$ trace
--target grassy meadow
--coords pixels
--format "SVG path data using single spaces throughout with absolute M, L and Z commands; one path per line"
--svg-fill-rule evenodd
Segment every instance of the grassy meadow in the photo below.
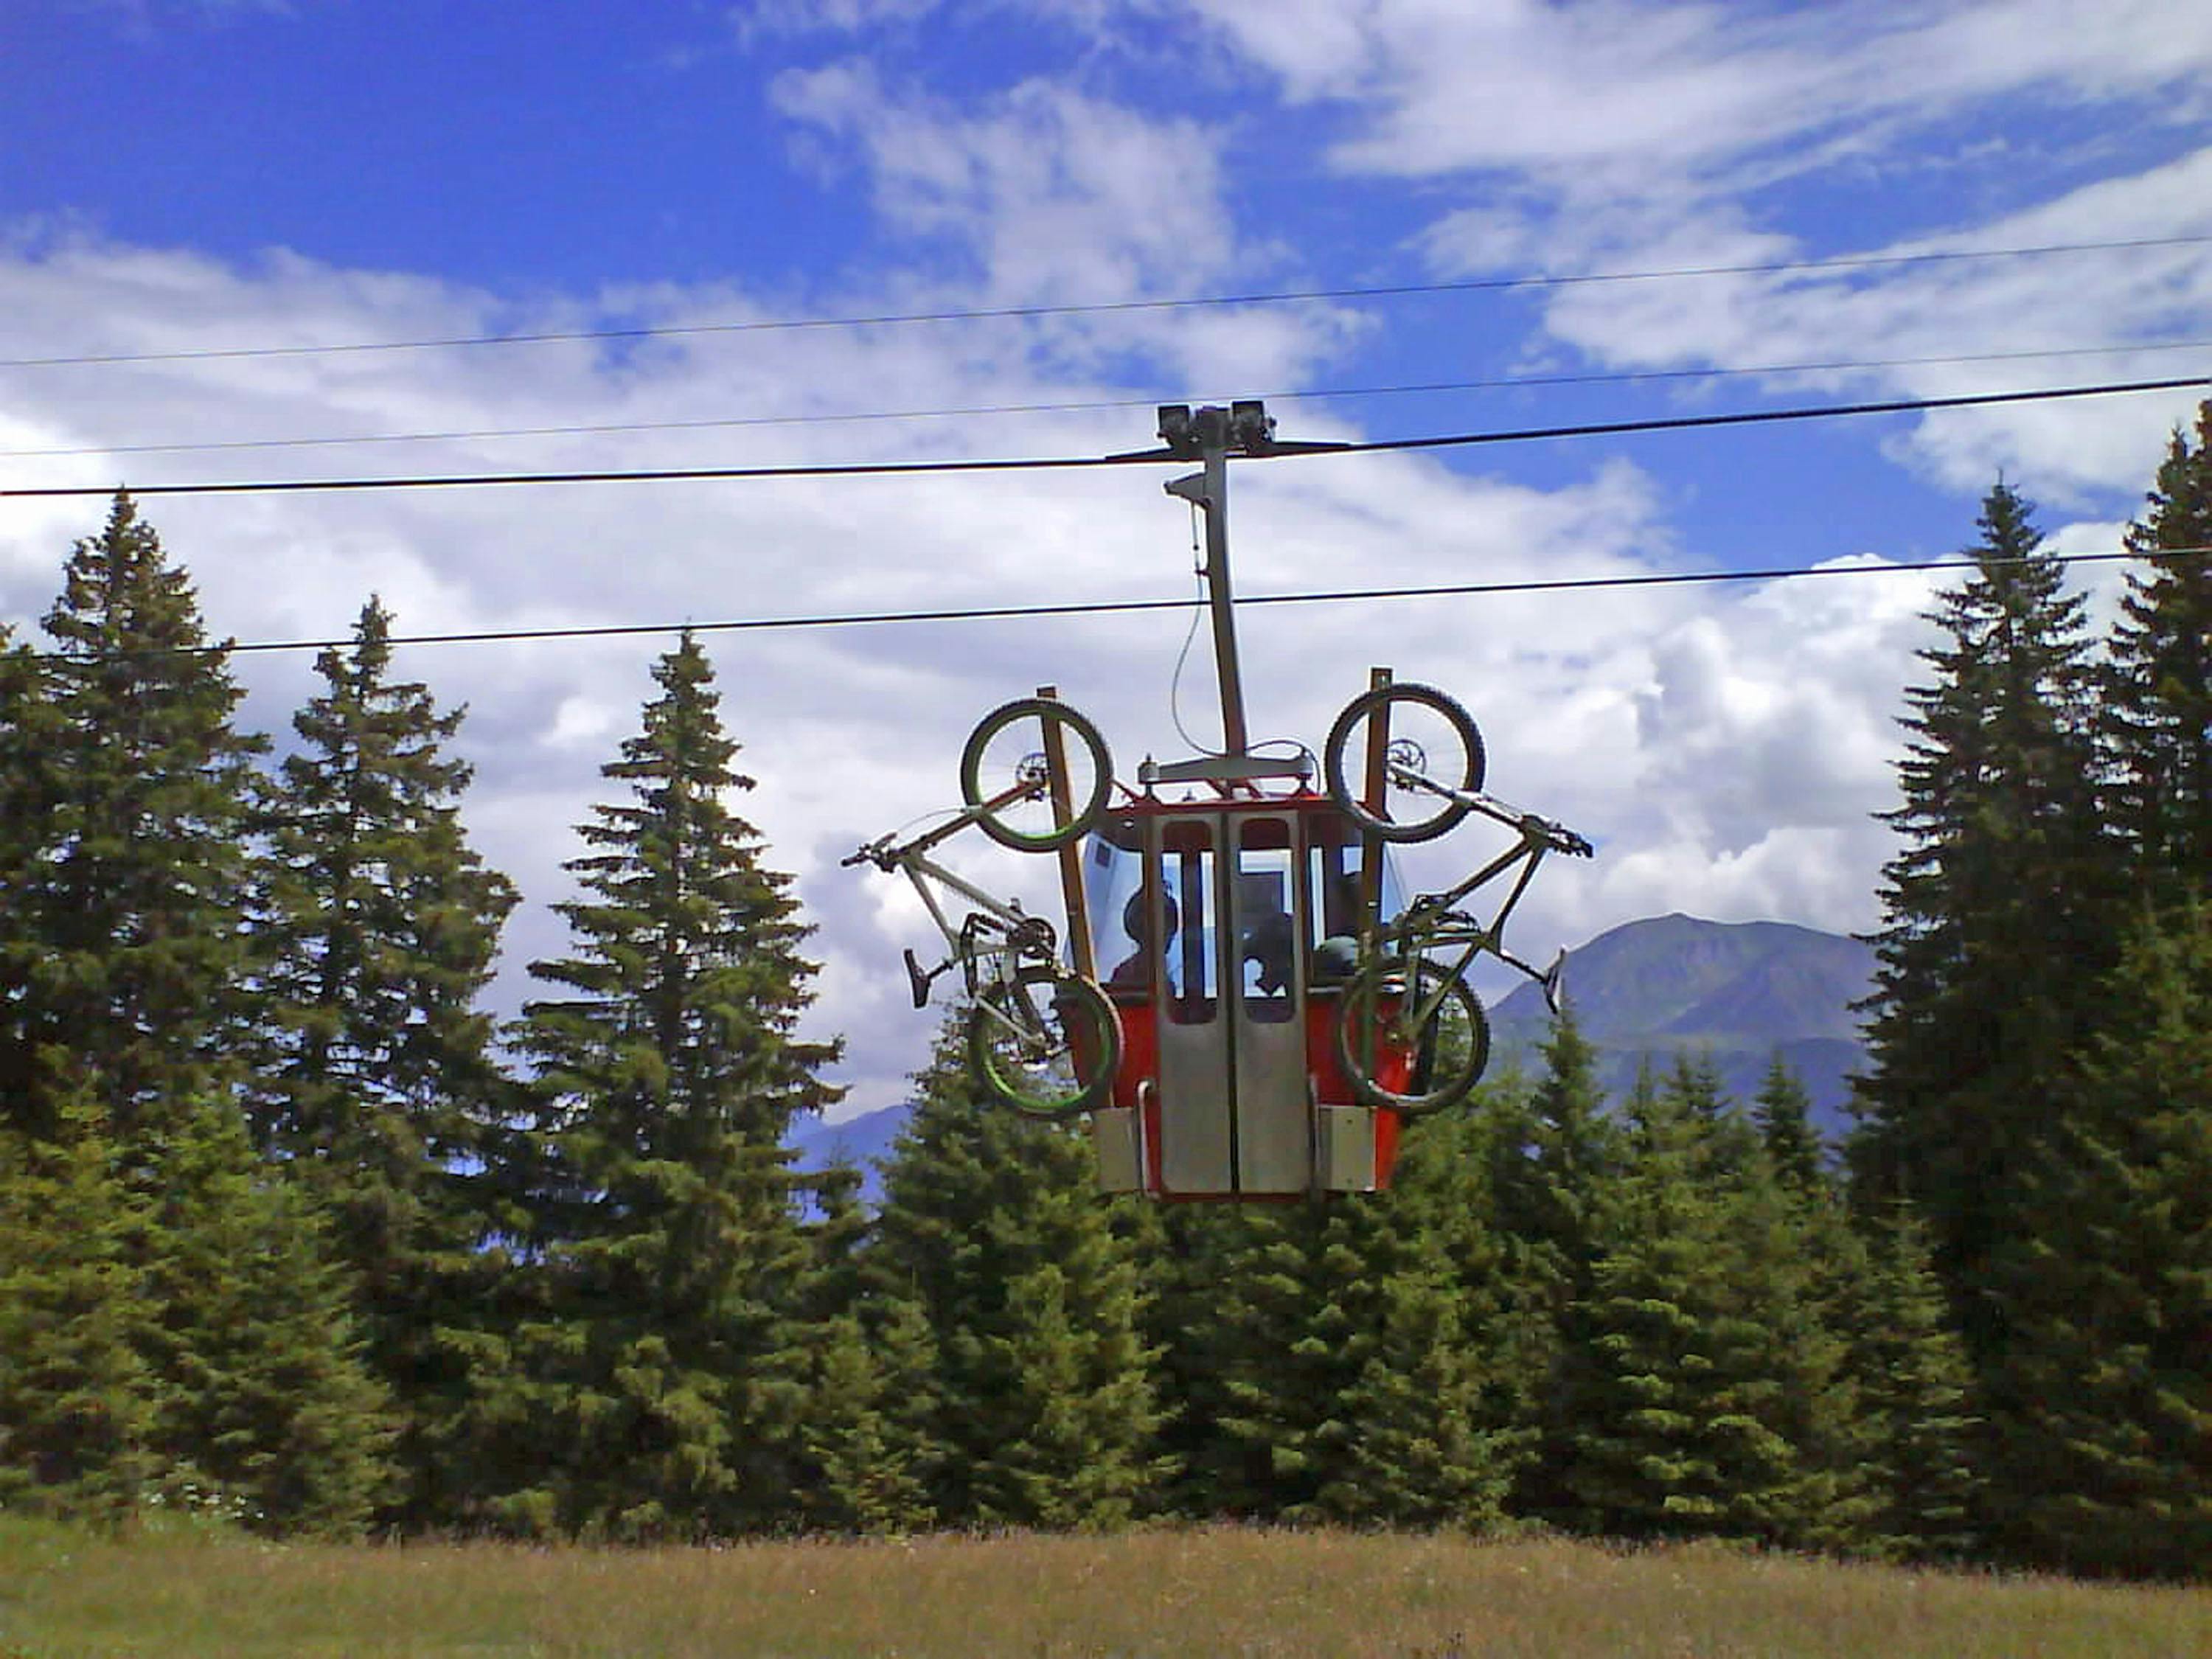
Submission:
M 1510 1541 L 1218 1528 L 1140 1531 L 1114 1536 L 929 1537 L 883 1543 L 794 1542 L 635 1551 L 495 1545 L 276 1546 L 208 1528 L 171 1526 L 118 1540 L 0 1516 L 0 1659 L 256 1659 L 312 1656 L 576 1659 L 599 1656 L 905 1659 L 1166 1655 L 1568 1659 L 1752 1659 L 1755 1656 L 1873 1656 L 1887 1659 L 2051 1659 L 2212 1654 L 2212 1589 L 2098 1587 L 2052 1579 L 1935 1573 L 1750 1555 L 1708 1547 L 1620 1552 L 1553 1540 Z

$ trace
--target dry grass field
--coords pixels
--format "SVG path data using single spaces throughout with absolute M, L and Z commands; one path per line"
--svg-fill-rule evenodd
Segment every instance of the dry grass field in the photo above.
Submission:
M 1377 1659 L 1752 1659 L 1770 1655 L 1887 1659 L 2081 1659 L 2212 1654 L 2212 1589 L 2094 1587 L 2057 1580 L 1921 1572 L 1753 1556 L 1711 1547 L 1620 1552 L 1554 1540 L 1510 1541 L 1218 1528 L 1145 1530 L 1108 1538 L 1017 1536 L 627 1551 L 482 1546 L 283 1547 L 199 1529 L 155 1531 L 118 1542 L 0 1516 L 0 1659 L 272 1659 L 335 1655 L 351 1659 L 597 1659 L 600 1656 L 674 1656 L 680 1659 L 966 1659 L 1144 1656 L 1374 1656 Z

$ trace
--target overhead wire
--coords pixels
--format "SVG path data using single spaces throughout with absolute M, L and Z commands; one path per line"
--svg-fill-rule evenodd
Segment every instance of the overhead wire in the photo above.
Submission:
M 0 449 L 0 459 L 60 459 L 96 455 L 168 454 L 556 437 L 590 436 L 1092 412 L 1155 406 L 1167 402 L 1227 402 L 1229 398 L 1155 396 L 652 421 L 254 439 Z M 1759 376 L 1777 376 L 2155 353 L 2212 347 L 2212 337 L 1990 352 L 1683 368 L 1516 375 L 1374 386 L 1279 390 L 1244 394 L 1268 402 L 1337 400 L 1465 392 L 1640 384 Z
M 1881 575 L 1996 568 L 2040 562 L 2069 565 L 2157 558 L 2202 557 L 2212 553 L 2211 545 L 2144 550 L 2052 551 L 2026 558 L 1978 559 L 1956 556 L 1929 560 L 1790 566 L 1736 570 L 1675 572 L 1327 590 L 1276 594 L 1239 594 L 1233 601 L 1238 608 L 1641 588 L 1857 575 Z M 1170 611 L 1205 605 L 1203 598 L 1185 597 L 744 618 L 703 622 L 603 624 L 392 635 L 386 642 L 392 647 L 568 641 L 644 636 L 1055 618 Z M 183 656 L 230 655 L 352 649 L 358 641 L 349 637 L 219 643 L 106 653 L 54 652 L 33 653 L 38 660 L 84 665 L 109 661 Z
M 967 474 L 1079 470 L 1153 464 L 1176 459 L 1160 450 L 1109 455 L 519 473 L 131 484 L 128 493 L 141 497 L 565 484 L 693 482 Z M 1418 451 L 1536 441 L 1623 435 L 2009 404 L 2212 386 L 2212 374 L 2061 387 L 1598 422 L 1299 447 L 1253 459 Z M 109 495 L 111 485 L 0 487 L 0 499 L 47 499 Z
M 2212 234 L 2186 234 L 1982 249 L 1933 250 L 1917 252 L 1609 271 L 1454 279 L 1432 283 L 1347 286 L 1178 297 L 707 323 L 314 344 L 202 348 L 155 352 L 85 353 L 0 359 L 0 368 L 38 368 L 611 341 L 1095 315 L 1478 292 L 1497 292 L 1734 276 L 1822 272 L 2212 244 Z

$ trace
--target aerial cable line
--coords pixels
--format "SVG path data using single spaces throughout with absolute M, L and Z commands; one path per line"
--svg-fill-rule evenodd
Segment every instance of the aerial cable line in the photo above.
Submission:
M 1477 582 L 1237 596 L 1239 607 L 1655 587 L 1832 576 L 1874 575 L 1978 568 L 2045 562 L 2069 564 L 2206 556 L 2212 547 L 2191 547 L 2112 551 L 2039 553 L 2032 557 L 1984 560 L 1956 556 L 1925 561 L 1785 567 L 1734 571 L 1676 572 L 1505 582 Z M 1206 604 L 1202 597 L 1177 598 L 748 618 L 723 621 L 592 625 L 394 635 L 386 642 L 393 647 L 550 641 L 657 635 L 1048 618 L 1181 610 Z M 239 642 L 112 653 L 39 653 L 36 660 L 86 665 L 125 659 L 352 649 L 359 641 L 348 638 Z
M 1183 461 L 1163 450 L 1097 456 L 998 459 L 616 471 L 222 482 L 127 486 L 131 496 L 234 495 L 495 486 L 723 481 L 988 473 L 1090 469 Z M 1426 450 L 1534 441 L 1622 435 L 2060 400 L 2081 398 L 2212 386 L 2212 375 L 1754 411 L 1303 446 L 1278 455 L 1255 454 L 1254 460 Z M 106 496 L 116 493 L 114 486 L 0 487 L 0 499 Z
M 935 311 L 455 337 L 328 344 L 210 348 L 155 352 L 90 354 L 0 359 L 0 368 L 75 367 L 659 338 L 1124 313 L 1479 292 L 1499 292 L 1733 276 L 1835 271 L 2204 245 L 2212 235 L 2188 234 L 2166 237 L 1689 267 L 1461 279 L 1432 283 L 1345 287 L 1158 299 L 939 310 Z
M 580 436 L 1105 411 L 1176 402 L 1229 402 L 1221 397 L 1150 397 L 787 415 L 748 416 L 672 421 L 597 423 L 325 436 L 0 450 L 0 459 L 58 459 L 83 456 L 198 453 L 564 436 Z M 2212 337 L 2117 344 L 1877 359 L 1496 377 L 1466 380 L 1283 391 L 1251 394 L 1266 401 L 1341 399 L 1459 392 L 1623 384 L 1971 364 L 2212 348 Z

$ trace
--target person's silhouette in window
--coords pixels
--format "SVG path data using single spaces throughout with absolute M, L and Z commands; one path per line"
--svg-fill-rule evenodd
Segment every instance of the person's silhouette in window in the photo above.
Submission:
M 1296 943 L 1293 919 L 1279 909 L 1258 915 L 1245 930 L 1243 945 L 1243 961 L 1257 964 L 1256 989 L 1261 996 L 1272 997 L 1286 994 L 1290 987 Z
M 1141 890 L 1129 899 L 1123 912 L 1123 930 L 1136 949 L 1113 969 L 1109 983 L 1115 990 L 1142 991 L 1150 989 L 1153 981 L 1152 964 L 1158 954 L 1149 939 L 1148 915 L 1145 894 Z M 1172 898 L 1162 900 L 1166 939 L 1172 939 L 1178 931 L 1179 915 Z M 1168 977 L 1172 987 L 1173 973 Z

